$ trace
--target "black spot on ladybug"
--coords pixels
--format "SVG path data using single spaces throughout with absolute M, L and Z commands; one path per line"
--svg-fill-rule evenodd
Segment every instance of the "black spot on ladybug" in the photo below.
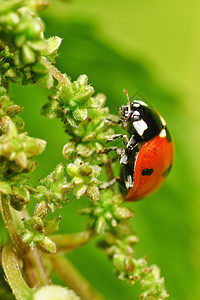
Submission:
M 171 136 L 171 135 L 167 126 L 165 127 L 166 133 L 166 137 L 168 142 L 170 143 L 172 139 Z
M 164 172 L 162 175 L 164 178 L 167 177 L 172 167 L 172 163 Z
M 143 169 L 142 174 L 144 176 L 149 176 L 153 173 L 153 169 Z

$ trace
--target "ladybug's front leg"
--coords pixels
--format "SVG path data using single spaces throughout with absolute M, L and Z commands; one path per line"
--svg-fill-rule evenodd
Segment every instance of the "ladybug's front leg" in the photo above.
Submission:
M 115 135 L 114 135 L 107 139 L 107 142 L 112 142 L 113 141 L 121 138 L 125 136 L 121 134 L 117 134 Z M 126 135 L 126 137 L 127 137 L 127 136 Z
M 138 143 L 135 139 L 133 134 L 130 139 L 129 137 L 128 139 L 128 136 L 124 135 L 123 138 L 125 148 L 129 150 L 133 150 L 134 148 L 138 146 Z
M 111 187 L 117 182 L 119 183 L 120 187 L 126 190 L 126 186 L 125 186 L 123 181 L 122 181 L 120 177 L 116 177 L 118 178 L 115 178 L 111 180 L 108 182 L 103 182 L 100 187 L 101 191 L 103 189 L 107 189 Z
M 102 149 L 101 149 L 97 152 L 101 154 L 103 153 L 107 153 L 113 151 L 117 151 L 117 152 L 120 156 L 121 152 L 121 148 L 114 146 L 112 147 L 110 147 Z M 123 138 L 123 140 L 128 140 L 128 136 L 127 135 L 117 134 L 115 135 L 114 135 L 107 139 L 107 142 L 111 142 L 121 138 Z

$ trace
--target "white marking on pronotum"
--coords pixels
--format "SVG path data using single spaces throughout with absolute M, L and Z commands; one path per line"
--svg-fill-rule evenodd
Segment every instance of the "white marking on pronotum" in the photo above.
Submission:
M 139 111 L 134 111 L 134 115 L 140 116 L 138 115 L 140 115 Z
M 135 107 L 139 107 L 140 105 L 141 104 L 137 103 L 134 102 L 133 106 Z
M 140 104 L 141 105 L 148 106 L 146 103 L 140 100 L 133 100 L 137 102 L 136 103 Z M 135 105 L 134 104 L 134 106 L 135 106 Z
M 166 126 L 166 121 L 164 120 L 162 116 L 160 116 L 161 121 L 163 126 Z
M 140 121 L 135 121 L 134 120 L 133 125 L 140 136 L 142 136 L 144 132 L 148 127 L 145 121 L 143 120 L 138 120 Z
M 161 131 L 159 136 L 162 138 L 166 137 L 166 130 L 165 129 L 161 129 L 163 130 Z

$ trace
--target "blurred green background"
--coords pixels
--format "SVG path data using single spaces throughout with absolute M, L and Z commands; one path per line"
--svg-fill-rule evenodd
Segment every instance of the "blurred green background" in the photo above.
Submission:
M 137 258 L 147 255 L 149 264 L 157 263 L 165 279 L 167 289 L 173 300 L 192 300 L 200 299 L 199 224 L 199 197 L 200 143 L 199 139 L 200 123 L 200 91 L 199 87 L 200 69 L 200 21 L 200 2 L 195 0 L 191 3 L 185 0 L 169 1 L 151 0 L 134 1 L 128 0 L 119 1 L 109 0 L 75 0 L 67 2 L 54 0 L 52 4 L 42 15 L 46 25 L 46 36 L 57 35 L 63 38 L 57 61 L 57 66 L 62 72 L 66 72 L 74 80 L 81 74 L 87 74 L 96 91 L 105 93 L 107 97 L 107 104 L 110 108 L 111 112 L 116 113 L 118 107 L 126 101 L 122 91 L 125 87 L 131 96 L 138 92 L 151 101 L 167 121 L 174 138 L 176 154 L 173 170 L 166 183 L 157 193 L 144 200 L 129 204 L 136 214 L 131 223 L 141 240 L 135 249 Z M 26 128 L 31 136 L 39 137 L 48 141 L 46 152 L 38 158 L 39 165 L 33 174 L 33 181 L 46 175 L 53 170 L 57 163 L 64 161 L 61 154 L 62 147 L 67 142 L 60 120 L 46 120 L 39 114 L 41 106 L 45 103 L 48 92 L 36 87 L 24 87 L 12 86 L 12 93 L 15 100 L 26 107 L 22 115 L 26 123 Z M 126 300 L 139 299 L 139 285 L 131 286 L 117 280 L 112 273 L 112 264 L 101 250 L 95 247 L 96 242 L 92 242 L 68 256 L 77 267 L 108 300 L 115 300 L 122 299 Z M 61 232 L 75 232 L 83 229 L 84 217 L 77 216 L 76 209 L 84 205 L 84 201 L 79 200 L 71 203 L 62 210 Z

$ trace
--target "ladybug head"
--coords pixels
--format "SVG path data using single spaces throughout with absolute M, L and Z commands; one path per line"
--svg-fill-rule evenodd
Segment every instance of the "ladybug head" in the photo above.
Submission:
M 139 142 L 140 141 L 148 141 L 158 135 L 164 126 L 163 125 L 162 120 L 160 116 L 154 108 L 150 105 L 140 100 L 135 100 L 131 103 L 128 98 L 128 100 L 127 104 L 123 105 L 119 108 L 119 120 L 121 123 L 123 128 L 127 128 L 128 131 L 130 135 L 134 135 L 135 139 Z

